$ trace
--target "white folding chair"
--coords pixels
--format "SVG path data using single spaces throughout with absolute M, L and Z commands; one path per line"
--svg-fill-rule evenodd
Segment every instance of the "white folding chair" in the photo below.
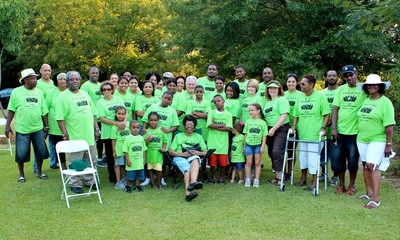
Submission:
M 5 136 L 7 135 L 1 134 L 0 133 L 0 138 L 7 138 L 8 143 L 7 144 L 7 148 L 0 148 L 0 150 L 4 150 L 9 151 L 12 156 L 12 147 L 10 139 Z M 6 123 L 6 119 L 4 118 L 0 118 L 0 126 L 4 126 L 5 128 Z
M 96 168 L 93 168 L 93 162 L 89 146 L 87 142 L 83 140 L 71 140 L 69 141 L 61 141 L 56 144 L 56 149 L 58 161 L 60 167 L 60 171 L 63 184 L 63 190 L 61 195 L 61 199 L 66 199 L 67 204 L 68 208 L 70 207 L 69 202 L 69 198 L 81 196 L 89 196 L 92 194 L 98 194 L 99 202 L 102 203 L 97 177 L 98 174 Z M 88 151 L 89 161 L 90 162 L 88 167 L 82 171 L 77 171 L 74 169 L 67 169 L 63 170 L 61 166 L 60 153 L 68 153 L 81 152 L 84 151 Z M 93 181 L 87 193 L 75 194 L 68 194 L 67 189 L 67 185 L 73 176 L 78 176 L 90 173 L 93 177 Z M 96 185 L 97 189 L 96 191 L 92 191 L 93 185 Z

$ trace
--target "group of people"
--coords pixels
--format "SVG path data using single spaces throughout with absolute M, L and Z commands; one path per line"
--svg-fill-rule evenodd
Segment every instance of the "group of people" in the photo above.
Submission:
M 328 156 L 323 162 L 330 160 L 333 173 L 330 186 L 339 185 L 336 194 L 354 195 L 359 156 L 363 164 L 366 193 L 358 198 L 371 200 L 363 207 L 374 208 L 379 206 L 380 172 L 378 167 L 383 158 L 390 156 L 394 122 L 394 110 L 390 100 L 383 95 L 391 83 L 382 81 L 378 74 L 369 75 L 365 83 L 357 85 L 357 69 L 351 65 L 344 66 L 341 72 L 346 84 L 339 87 L 337 71 L 331 70 L 326 73 L 326 88 L 321 91 L 314 90 L 317 78 L 309 73 L 299 79 L 296 74 L 288 74 L 284 83 L 288 91 L 283 91 L 282 82 L 275 80 L 272 69 L 268 67 L 263 70 L 261 82 L 246 78 L 246 68 L 241 65 L 235 66 L 236 80 L 227 83 L 218 73 L 217 64 L 209 64 L 206 76 L 198 79 L 194 76 L 175 76 L 170 72 L 164 73 L 162 78 L 158 73 L 147 73 L 143 82 L 129 72 L 120 75 L 111 73 L 110 80 L 99 83 L 99 69 L 93 66 L 89 72 L 89 80 L 81 85 L 81 75 L 75 71 L 57 73 L 54 80 L 50 79 L 51 65 L 43 64 L 40 70 L 41 79 L 37 80 L 37 75 L 33 69 L 22 70 L 20 82 L 24 85 L 13 91 L 8 108 L 6 135 L 12 133 L 10 123 L 15 116 L 16 142 L 16 160 L 21 174 L 17 182 L 25 183 L 24 163 L 30 161 L 30 141 L 35 151 L 35 171 L 38 178 L 46 179 L 47 175 L 42 172 L 43 159 L 50 157 L 50 168 L 66 168 L 66 156 L 60 156 L 61 166 L 57 166 L 55 146 L 59 141 L 82 139 L 88 141 L 92 156 L 98 156 L 99 161 L 95 162 L 98 166 L 107 166 L 109 181 L 115 184 L 115 188 L 122 189 L 126 192 L 143 191 L 142 186 L 150 184 L 153 189 L 163 189 L 166 184 L 163 178 L 166 168 L 172 164 L 178 167 L 184 176 L 186 201 L 191 201 L 199 195 L 194 190 L 202 188 L 204 183 L 197 181 L 201 161 L 209 149 L 215 149 L 208 159 L 211 172 L 208 184 L 226 184 L 225 179 L 229 175 L 231 184 L 242 184 L 246 187 L 259 187 L 262 165 L 261 156 L 267 149 L 275 177 L 267 182 L 278 186 L 291 177 L 291 165 L 283 169 L 288 131 L 295 132 L 299 140 L 299 155 L 301 178 L 295 186 L 306 186 L 305 191 L 313 191 L 320 177 L 316 174 L 320 164 L 319 154 L 321 146 L 327 148 Z M 82 193 L 82 181 L 77 176 L 69 183 L 73 192 Z M 86 153 L 68 155 L 68 162 L 87 158 Z M 326 145 L 318 144 L 320 132 L 327 137 Z M 350 183 L 346 189 L 345 183 L 346 167 L 350 174 Z M 92 179 L 85 175 L 84 184 L 90 187 Z M 307 172 L 312 175 L 312 183 L 307 187 Z M 296 152 L 292 151 L 287 154 L 296 161 Z M 44 142 L 47 135 L 49 139 L 49 152 Z

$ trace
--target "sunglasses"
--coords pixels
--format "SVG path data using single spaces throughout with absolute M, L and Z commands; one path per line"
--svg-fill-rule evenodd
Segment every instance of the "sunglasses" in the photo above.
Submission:
M 103 92 L 108 91 L 112 91 L 112 89 L 110 88 L 103 88 L 102 90 Z
M 350 73 L 346 75 L 343 75 L 344 78 L 347 78 L 355 76 L 354 75 L 354 73 Z
M 287 75 L 287 78 L 292 77 L 297 78 L 297 75 L 293 73 L 291 73 Z

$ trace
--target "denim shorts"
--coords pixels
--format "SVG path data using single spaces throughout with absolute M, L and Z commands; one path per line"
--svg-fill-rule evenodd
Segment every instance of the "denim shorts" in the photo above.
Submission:
M 261 145 L 262 144 L 253 146 L 246 144 L 244 151 L 244 155 L 247 156 L 249 155 L 260 154 Z
M 126 179 L 130 181 L 139 180 L 144 180 L 145 178 L 144 170 L 142 169 L 140 170 L 136 170 L 126 171 Z
M 245 163 L 244 162 L 241 162 L 237 163 L 232 163 L 229 165 L 233 168 L 236 168 L 238 170 L 243 170 L 245 166 Z
M 124 156 L 121 156 L 117 157 L 115 162 L 115 166 L 125 166 L 126 163 L 125 158 Z
M 336 145 L 333 146 L 331 152 L 331 162 L 332 170 L 336 172 L 346 171 L 346 164 L 347 168 L 350 172 L 354 172 L 358 170 L 359 154 L 356 139 L 358 135 L 347 135 L 339 134 L 339 138 L 336 142 Z
M 192 161 L 196 159 L 199 159 L 199 165 L 201 165 L 202 160 L 199 156 L 195 155 L 192 156 L 187 158 L 181 157 L 174 157 L 173 160 L 173 164 L 177 166 L 183 174 L 184 173 L 188 171 L 190 172 L 190 166 Z
M 37 160 L 41 160 L 46 159 L 49 157 L 49 153 L 47 147 L 45 143 L 44 134 L 43 130 L 39 130 L 39 131 L 31 133 L 25 134 L 23 134 L 16 132 L 16 153 L 15 162 L 20 163 L 29 162 L 30 160 L 30 154 L 31 146 L 30 148 L 31 142 L 33 147 L 35 156 Z

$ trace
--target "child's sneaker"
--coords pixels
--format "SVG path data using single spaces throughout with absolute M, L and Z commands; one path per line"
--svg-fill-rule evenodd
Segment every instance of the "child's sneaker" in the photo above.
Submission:
M 139 186 L 137 186 L 133 189 L 138 192 L 143 192 L 143 189 Z
M 125 183 L 124 183 L 121 181 L 120 181 L 116 183 L 114 188 L 117 189 L 124 190 L 125 188 Z
M 131 187 L 127 186 L 125 188 L 125 192 L 130 193 L 132 193 Z
M 150 184 L 150 178 L 146 178 L 145 181 L 144 181 L 139 185 L 141 186 L 145 186 L 149 184 Z
M 243 184 L 245 182 L 243 180 L 239 180 L 238 183 L 239 184 Z
M 161 182 L 163 186 L 167 186 L 167 184 L 164 179 L 163 177 L 161 181 Z
M 245 182 L 244 187 L 250 187 L 251 183 L 250 179 L 246 179 Z
M 254 187 L 258 188 L 259 186 L 259 180 L 257 179 L 256 178 L 253 182 L 253 187 Z

